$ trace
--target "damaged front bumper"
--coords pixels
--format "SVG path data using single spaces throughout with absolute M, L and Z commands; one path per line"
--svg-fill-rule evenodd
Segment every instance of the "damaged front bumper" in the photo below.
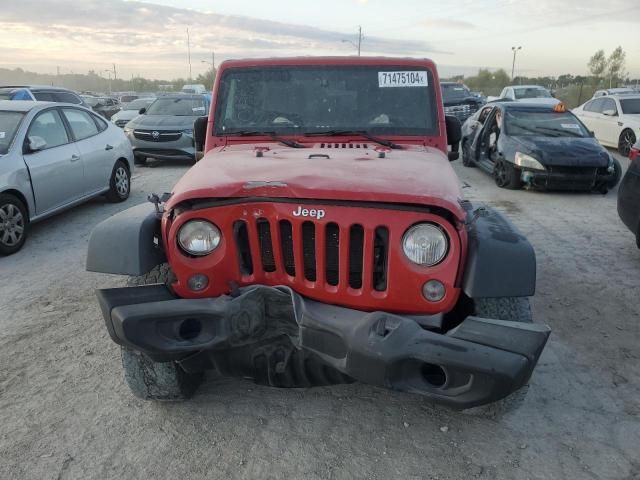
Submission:
M 587 191 L 594 190 L 606 190 L 609 183 L 614 177 L 614 172 L 610 171 L 606 168 L 588 167 L 561 167 L 549 166 L 545 171 L 525 169 L 521 172 L 521 178 L 522 182 L 535 188 L 554 190 L 583 190 Z
M 382 312 L 368 313 L 320 303 L 306 299 L 286 287 L 251 286 L 241 289 L 237 295 L 205 299 L 178 299 L 163 285 L 147 286 L 98 290 L 98 298 L 109 333 L 116 343 L 143 352 L 156 361 L 178 361 L 187 371 L 214 367 L 224 374 L 250 377 L 259 382 L 279 386 L 305 386 L 347 382 L 351 379 L 396 390 L 421 394 L 434 401 L 458 408 L 467 408 L 496 401 L 525 385 L 531 375 L 550 333 L 547 326 L 472 317 L 468 317 L 456 328 L 444 334 L 425 329 L 410 317 Z

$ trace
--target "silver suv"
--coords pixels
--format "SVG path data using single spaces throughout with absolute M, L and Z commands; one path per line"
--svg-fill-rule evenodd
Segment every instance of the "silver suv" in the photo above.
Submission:
M 147 108 L 143 108 L 139 111 L 140 115 L 132 120 L 125 126 L 124 131 L 131 143 L 137 164 L 144 164 L 148 158 L 163 159 L 171 159 L 195 161 L 195 146 L 193 136 L 193 124 L 197 118 L 207 115 L 210 103 L 207 95 L 192 95 L 178 94 L 159 97 Z

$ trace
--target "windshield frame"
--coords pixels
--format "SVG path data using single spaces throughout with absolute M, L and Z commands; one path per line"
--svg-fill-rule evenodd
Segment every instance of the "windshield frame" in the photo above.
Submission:
M 306 125 L 292 125 L 282 126 L 278 124 L 255 126 L 256 131 L 274 130 L 279 137 L 292 136 L 303 138 L 307 134 L 332 130 L 354 130 L 365 131 L 369 134 L 379 136 L 416 138 L 440 136 L 440 115 L 437 105 L 438 96 L 442 96 L 442 92 L 436 92 L 436 85 L 439 86 L 431 66 L 427 65 L 384 63 L 379 64 L 339 63 L 314 64 L 302 63 L 266 64 L 227 67 L 222 70 L 216 81 L 215 96 L 215 104 L 212 110 L 214 114 L 214 120 L 210 135 L 220 137 L 241 137 L 240 132 L 245 132 L 254 128 L 249 126 L 239 126 L 231 130 L 223 130 L 223 108 L 225 108 L 229 87 L 226 81 L 230 75 L 242 71 L 312 70 L 316 69 L 333 70 L 371 70 L 375 72 L 394 71 L 425 71 L 427 75 L 428 91 L 428 101 L 433 105 L 431 109 L 430 128 L 426 129 L 415 128 L 407 132 L 405 127 L 388 128 L 381 124 L 359 125 L 346 127 L 333 125 L 314 126 Z
M 589 130 L 579 118 L 570 111 L 560 112 L 555 112 L 551 110 L 543 109 L 509 108 L 503 111 L 502 122 L 502 127 L 507 135 L 511 137 L 522 137 L 527 138 L 534 137 L 557 138 L 591 138 Z M 568 134 L 566 135 L 549 135 L 538 130 L 536 134 L 533 130 L 531 134 L 519 134 L 509 130 L 514 127 L 509 125 L 509 116 L 515 113 L 518 113 L 555 116 L 560 117 L 570 118 L 572 124 L 579 125 L 581 136 Z M 560 133 L 569 133 L 575 129 L 552 129 Z M 525 122 L 530 129 L 535 129 L 536 125 L 529 120 Z
M 9 140 L 6 152 L 3 152 L 0 148 L 0 157 L 6 155 L 10 153 L 15 143 L 15 140 L 20 129 L 27 116 L 27 112 L 11 110 L 0 110 L 0 116 L 6 113 L 13 114 L 21 116 L 15 127 L 13 134 Z

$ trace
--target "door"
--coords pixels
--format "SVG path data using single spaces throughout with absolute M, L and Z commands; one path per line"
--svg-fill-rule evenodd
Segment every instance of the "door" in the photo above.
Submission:
M 608 97 L 603 97 L 604 102 L 602 106 L 602 111 L 600 114 L 600 120 L 601 140 L 611 145 L 617 145 L 620 127 L 618 126 L 619 118 L 619 112 L 615 100 Z
M 108 186 L 111 170 L 114 164 L 113 153 L 113 146 L 108 144 L 100 130 L 92 114 L 76 108 L 66 107 L 61 109 L 69 126 L 79 152 L 83 166 L 85 183 L 85 194 L 90 194 L 104 189 Z
M 585 124 L 590 130 L 594 132 L 596 139 L 603 141 L 602 133 L 601 132 L 602 126 L 601 124 L 602 110 L 605 98 L 601 97 L 592 101 L 585 105 L 583 118 Z
M 62 206 L 81 197 L 84 192 L 84 176 L 83 167 L 78 150 L 73 142 L 57 109 L 49 109 L 38 114 L 31 123 L 27 133 L 27 145 L 30 137 L 39 137 L 45 142 L 44 147 L 37 151 L 25 153 L 23 157 L 29 171 L 35 200 L 36 214 L 40 215 Z

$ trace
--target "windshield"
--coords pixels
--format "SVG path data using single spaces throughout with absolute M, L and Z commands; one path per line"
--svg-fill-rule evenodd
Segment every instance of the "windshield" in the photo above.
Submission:
M 514 88 L 515 99 L 538 98 L 552 98 L 551 94 L 547 90 L 543 88 Z
M 453 84 L 441 84 L 442 89 L 443 99 L 444 103 L 462 100 L 472 95 L 468 88 L 463 85 Z
M 623 114 L 640 114 L 640 98 L 633 98 L 631 99 L 623 99 L 619 100 L 621 108 Z
M 185 96 L 186 97 L 173 97 L 159 98 L 148 107 L 147 115 L 162 115 L 185 116 L 198 116 L 206 114 L 206 107 L 204 99 L 205 98 Z
M 132 101 L 129 103 L 125 105 L 123 105 L 123 110 L 140 110 L 141 108 L 145 108 L 149 106 L 155 99 L 151 98 L 146 98 L 144 99 L 139 99 Z
M 0 155 L 4 155 L 8 153 L 11 144 L 23 117 L 24 117 L 24 113 L 20 112 L 16 112 L 0 111 Z
M 356 130 L 379 134 L 418 135 L 433 135 L 437 130 L 437 110 L 435 104 L 431 72 L 423 69 L 387 66 L 301 66 L 227 70 L 221 80 L 216 109 L 216 135 L 228 135 L 237 132 L 267 131 L 282 134 L 306 133 Z
M 588 131 L 574 115 L 569 112 L 559 113 L 547 111 L 527 111 L 507 110 L 504 119 L 504 124 L 508 135 L 513 136 L 532 136 L 555 137 L 589 137 Z
M 101 99 L 98 97 L 82 96 L 82 98 L 87 105 L 92 106 L 92 107 L 97 105 L 100 101 Z

